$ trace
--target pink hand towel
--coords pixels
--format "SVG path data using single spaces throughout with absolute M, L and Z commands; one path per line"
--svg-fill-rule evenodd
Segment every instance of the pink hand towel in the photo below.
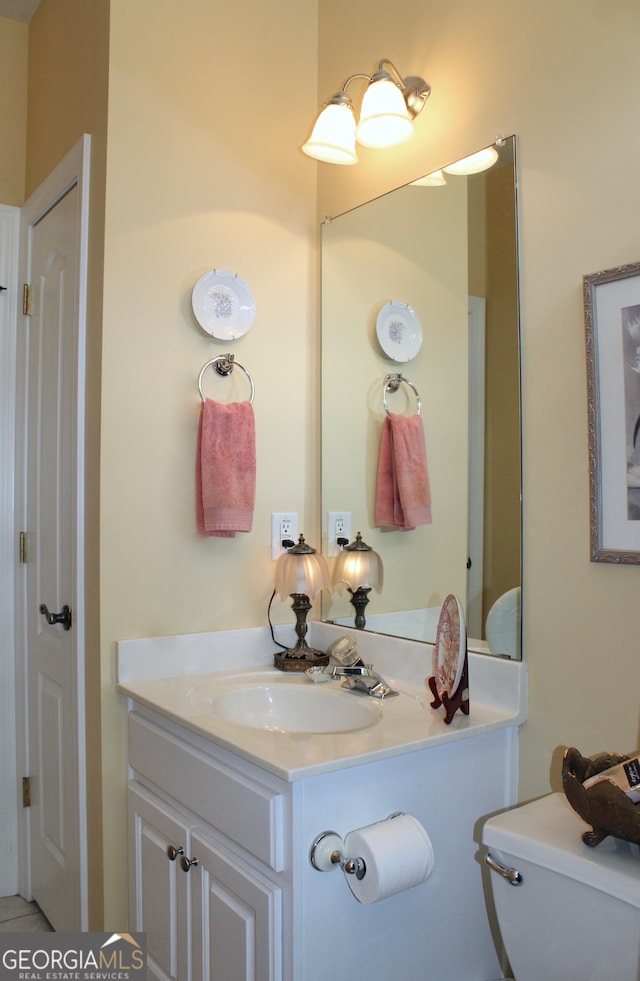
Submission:
M 197 529 L 200 535 L 219 537 L 235 537 L 235 532 L 251 532 L 255 500 L 256 459 L 255 454 L 255 421 L 252 405 L 248 402 L 223 404 L 207 399 L 201 405 L 196 464 L 196 507 Z
M 376 525 L 383 527 L 394 527 L 405 531 L 412 530 L 419 525 L 430 524 L 432 520 L 430 487 L 427 464 L 426 447 L 422 417 L 416 414 L 411 417 L 390 413 L 384 421 L 381 438 L 377 480 L 375 517 Z

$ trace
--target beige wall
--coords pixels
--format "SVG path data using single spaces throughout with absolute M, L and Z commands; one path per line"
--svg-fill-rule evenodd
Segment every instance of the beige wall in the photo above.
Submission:
M 27 25 L 0 16 L 0 117 L 2 132 L 0 143 L 0 202 L 7 205 L 19 206 L 24 203 L 27 116 L 26 112 L 28 63 L 27 58 L 28 32 Z
M 296 148 L 304 139 L 309 111 L 316 101 L 316 0 L 279 0 L 277 5 L 241 0 L 226 5 L 190 0 L 187 10 L 171 0 L 112 0 L 104 306 L 101 545 L 105 854 L 110 856 L 104 888 L 108 925 L 115 930 L 121 924 L 126 896 L 124 706 L 115 692 L 115 641 L 124 638 L 264 625 L 274 580 L 270 551 L 270 512 L 292 510 L 299 514 L 299 528 L 311 542 L 318 540 L 317 390 L 315 169 Z M 204 362 L 231 350 L 254 376 L 257 437 L 257 495 L 253 532 L 232 539 L 198 538 L 195 527 L 194 463 L 199 405 L 197 379 Z M 202 273 L 215 267 L 236 271 L 253 290 L 258 313 L 250 332 L 230 345 L 207 336 L 191 312 L 191 290 Z M 205 393 L 222 401 L 247 398 L 249 385 L 240 370 L 227 380 L 208 374 Z M 293 620 L 289 604 L 275 603 L 274 620 Z
M 640 134 L 636 125 L 639 71 L 636 48 L 640 30 L 640 7 L 628 0 L 518 0 L 494 0 L 480 4 L 458 0 L 421 9 L 422 16 L 402 18 L 382 0 L 322 0 L 320 28 L 320 96 L 331 95 L 351 72 L 371 70 L 379 57 L 391 57 L 405 74 L 422 74 L 434 88 L 412 144 L 387 153 L 362 151 L 360 166 L 340 169 L 321 165 L 319 215 L 333 214 L 488 143 L 499 133 L 517 133 L 519 155 L 524 427 L 524 650 L 530 673 L 529 719 L 522 731 L 520 793 L 523 800 L 558 786 L 559 747 L 575 744 L 586 754 L 606 749 L 631 752 L 640 742 L 638 704 L 640 681 L 636 615 L 640 585 L 640 569 L 590 563 L 585 352 L 581 288 L 582 274 L 640 259 L 639 205 Z

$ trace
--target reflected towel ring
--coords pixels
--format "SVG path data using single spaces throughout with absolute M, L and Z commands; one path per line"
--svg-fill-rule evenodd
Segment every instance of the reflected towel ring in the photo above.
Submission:
M 207 368 L 214 366 L 217 373 L 222 376 L 226 377 L 232 372 L 235 365 L 244 372 L 250 382 L 251 392 L 249 400 L 251 404 L 254 402 L 255 392 L 255 385 L 252 377 L 249 372 L 240 362 L 236 361 L 233 354 L 229 354 L 224 356 L 220 356 L 209 361 L 204 365 L 200 372 L 198 380 L 198 388 L 201 400 L 205 403 L 205 397 L 202 388 L 202 379 Z
M 401 383 L 404 383 L 410 387 L 415 395 L 417 403 L 417 415 L 421 415 L 421 400 L 417 389 L 414 383 L 400 373 L 388 374 L 384 377 L 383 387 L 383 404 L 386 414 L 390 416 L 390 411 L 387 402 L 387 392 L 393 393 L 397 391 Z

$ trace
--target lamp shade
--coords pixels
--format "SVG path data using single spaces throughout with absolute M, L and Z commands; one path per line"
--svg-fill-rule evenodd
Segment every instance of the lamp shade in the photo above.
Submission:
M 334 567 L 333 580 L 334 588 L 344 582 L 353 593 L 359 589 L 374 589 L 380 594 L 382 590 L 383 580 L 383 566 L 380 556 L 369 546 L 362 539 L 360 532 L 358 532 L 355 541 L 349 545 L 344 547 L 337 559 Z
M 312 598 L 323 588 L 330 588 L 330 579 L 328 567 L 325 558 L 305 542 L 304 537 L 300 534 L 299 543 L 280 556 L 276 564 L 275 573 L 275 587 L 277 595 L 283 600 L 294 594 L 304 594 Z
M 383 148 L 393 146 L 405 141 L 413 134 L 413 124 L 407 108 L 403 94 L 399 87 L 388 77 L 374 78 L 365 91 L 361 105 L 360 120 L 356 129 L 356 138 L 359 143 L 370 148 Z
M 302 147 L 303 152 L 309 156 L 324 162 L 336 164 L 349 165 L 357 163 L 357 157 L 355 149 L 355 135 L 356 123 L 352 104 L 348 101 L 337 103 L 331 102 L 324 107 L 317 119 L 310 137 Z

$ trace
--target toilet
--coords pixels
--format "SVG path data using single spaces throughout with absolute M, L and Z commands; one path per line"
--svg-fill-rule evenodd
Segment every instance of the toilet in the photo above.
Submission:
M 609 837 L 593 849 L 583 843 L 581 835 L 590 829 L 569 806 L 564 794 L 556 793 L 488 819 L 482 833 L 485 861 L 491 870 L 488 878 L 501 936 L 515 981 L 640 981 L 640 846 Z

